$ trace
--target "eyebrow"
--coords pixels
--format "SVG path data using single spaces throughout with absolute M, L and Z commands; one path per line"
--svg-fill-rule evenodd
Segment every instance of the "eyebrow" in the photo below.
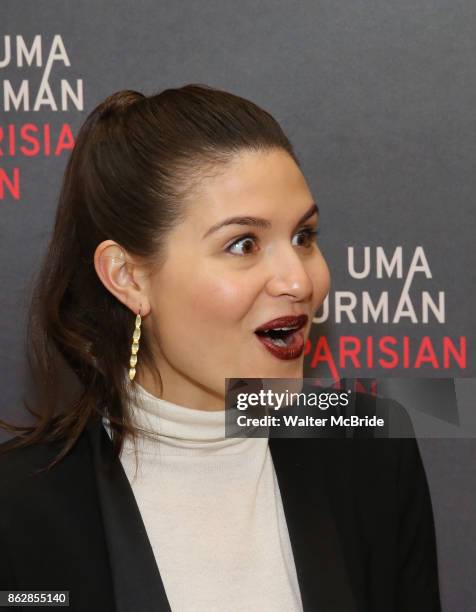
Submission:
M 265 229 L 269 229 L 272 225 L 270 221 L 259 217 L 243 216 L 234 216 L 226 219 L 214 225 L 207 230 L 201 240 L 225 226 L 236 224 L 238 225 L 253 226 Z M 311 206 L 303 215 L 299 220 L 296 226 L 297 227 L 308 219 L 316 214 L 319 215 L 319 209 L 317 204 L 313 203 Z

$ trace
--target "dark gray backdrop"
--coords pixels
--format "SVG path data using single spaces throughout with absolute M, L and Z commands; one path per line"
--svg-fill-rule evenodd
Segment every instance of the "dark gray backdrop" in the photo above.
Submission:
M 29 282 L 49 236 L 67 151 L 57 156 L 47 153 L 43 144 L 34 156 L 22 154 L 4 134 L 31 123 L 41 132 L 48 125 L 55 141 L 63 123 L 75 132 L 90 110 L 111 92 L 128 87 L 149 94 L 191 82 L 206 83 L 248 97 L 273 113 L 294 143 L 308 181 L 322 211 L 321 246 L 332 272 L 329 319 L 312 330 L 313 343 L 325 335 L 338 362 L 338 341 L 341 336 L 411 338 L 413 343 L 428 335 L 440 357 L 443 337 L 466 340 L 466 363 L 462 366 L 452 361 L 447 368 L 424 364 L 421 368 L 345 367 L 337 370 L 345 376 L 404 376 L 455 377 L 459 402 L 472 410 L 475 387 L 474 341 L 476 334 L 474 316 L 476 260 L 472 237 L 476 228 L 475 186 L 476 30 L 476 4 L 470 0 L 330 1 L 191 1 L 113 0 L 71 2 L 3 0 L 0 7 L 0 42 L 1 116 L 0 169 L 4 189 L 0 202 L 1 295 L 0 346 L 3 416 L 11 418 L 25 387 L 23 340 L 25 310 L 28 300 Z M 420 439 L 434 503 L 444 610 L 462 612 L 476 610 L 475 450 L 475 439 Z M 337 322 L 333 308 L 337 292 L 352 291 L 358 301 L 365 290 L 377 299 L 383 290 L 389 292 L 390 313 L 395 309 L 414 250 L 422 246 L 433 277 L 416 274 L 410 290 L 419 321 L 365 323 L 361 318 Z M 353 278 L 349 275 L 347 255 L 351 245 L 361 254 L 364 246 L 384 248 L 389 257 L 397 246 L 403 247 L 403 279 Z M 445 295 L 444 320 L 423 322 L 418 311 L 422 291 Z M 30 49 L 36 35 L 41 35 L 41 65 L 20 66 L 16 57 L 18 34 Z M 5 110 L 5 91 L 10 86 L 17 92 L 25 79 L 30 91 L 30 110 Z M 61 110 L 60 97 L 62 78 L 75 90 L 80 79 L 83 90 L 82 103 Z M 48 83 L 59 109 L 47 105 L 31 110 L 41 81 Z M 70 66 L 58 58 L 46 75 L 48 55 L 55 35 L 60 35 Z M 12 179 L 16 168 L 20 175 L 21 198 L 15 198 L 4 183 L 5 175 Z M 330 375 L 325 363 L 311 368 L 311 353 L 306 358 L 305 376 Z M 7 63 L 5 34 L 10 36 L 12 59 Z

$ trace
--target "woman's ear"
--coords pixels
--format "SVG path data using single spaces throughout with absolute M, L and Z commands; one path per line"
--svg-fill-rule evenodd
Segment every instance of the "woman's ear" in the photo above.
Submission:
M 141 316 L 147 315 L 150 310 L 147 288 L 148 288 L 147 275 L 141 272 L 141 266 L 133 261 L 133 258 L 126 256 L 125 250 L 117 243 L 111 240 L 106 240 L 99 244 L 94 255 L 94 264 L 97 275 L 105 287 L 120 301 L 138 315 L 140 307 Z

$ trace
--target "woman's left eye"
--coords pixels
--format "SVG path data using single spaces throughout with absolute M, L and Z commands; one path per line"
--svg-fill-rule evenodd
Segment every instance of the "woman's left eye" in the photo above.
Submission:
M 297 246 L 303 246 L 307 249 L 312 247 L 315 241 L 316 236 L 319 234 L 319 229 L 315 229 L 308 227 L 297 232 L 296 236 L 303 235 L 305 238 L 305 243 Z M 249 234 L 240 238 L 239 238 L 232 242 L 229 246 L 225 248 L 225 251 L 233 255 L 237 255 L 231 251 L 234 246 L 247 241 L 255 242 L 258 238 L 253 234 Z M 241 256 L 250 254 L 250 252 L 244 254 Z

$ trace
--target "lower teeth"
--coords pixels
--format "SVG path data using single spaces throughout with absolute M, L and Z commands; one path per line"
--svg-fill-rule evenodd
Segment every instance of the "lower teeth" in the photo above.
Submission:
M 278 339 L 272 339 L 271 341 L 277 346 L 284 347 L 289 346 L 280 338 L 276 338 Z

